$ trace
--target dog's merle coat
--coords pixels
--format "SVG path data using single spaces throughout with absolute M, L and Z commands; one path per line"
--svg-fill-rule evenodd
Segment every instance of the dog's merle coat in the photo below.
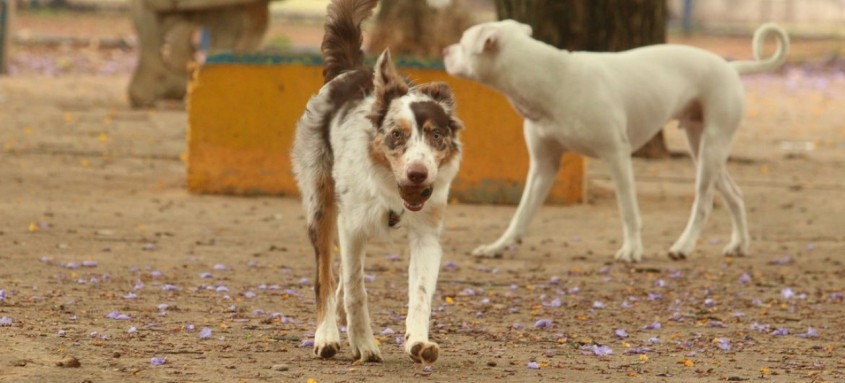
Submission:
M 407 229 L 410 249 L 409 296 L 405 350 L 414 361 L 430 363 L 438 358 L 439 347 L 429 340 L 429 316 L 442 253 L 439 240 L 449 187 L 460 165 L 460 146 L 457 135 L 462 126 L 454 114 L 454 100 L 450 89 L 444 82 L 413 86 L 398 74 L 387 51 L 382 53 L 373 69 L 363 66 L 361 22 L 370 16 L 378 0 L 334 0 L 328 7 L 323 49 L 325 85 L 309 101 L 298 124 L 292 154 L 294 169 L 302 196 L 310 240 L 313 246 L 317 263 L 315 290 L 317 301 L 317 324 L 314 353 L 323 358 L 333 357 L 341 347 L 336 308 L 339 300 L 344 302 L 349 342 L 357 362 L 380 361 L 381 356 L 372 334 L 363 279 L 364 245 L 370 237 L 387 235 L 390 227 L 400 226 Z M 335 231 L 339 233 L 341 260 L 341 280 L 336 295 L 331 263 Z

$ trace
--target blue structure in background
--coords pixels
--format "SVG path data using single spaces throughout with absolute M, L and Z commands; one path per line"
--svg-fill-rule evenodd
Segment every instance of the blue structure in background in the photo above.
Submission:
M 690 33 L 692 28 L 692 16 L 693 0 L 684 0 L 682 15 L 682 28 L 684 33 Z

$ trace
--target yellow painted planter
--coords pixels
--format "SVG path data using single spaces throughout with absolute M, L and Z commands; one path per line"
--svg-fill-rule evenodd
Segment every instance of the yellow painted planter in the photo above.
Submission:
M 307 101 L 322 85 L 322 68 L 315 58 L 285 62 L 277 58 L 264 58 L 256 61 L 254 57 L 241 63 L 238 59 L 226 58 L 199 68 L 189 86 L 188 113 L 189 122 L 188 185 L 190 192 L 244 195 L 297 195 L 298 191 L 292 173 L 289 153 L 297 121 Z M 466 127 L 461 136 L 464 152 L 462 166 L 452 189 L 452 200 L 470 203 L 517 203 L 521 195 L 529 162 L 522 131 L 522 121 L 502 95 L 477 83 L 454 78 L 437 68 L 403 68 L 400 61 L 400 71 L 415 82 L 445 81 L 452 87 L 456 97 L 458 115 L 464 122 Z M 584 159 L 567 153 L 549 199 L 551 203 L 577 203 L 584 201 Z

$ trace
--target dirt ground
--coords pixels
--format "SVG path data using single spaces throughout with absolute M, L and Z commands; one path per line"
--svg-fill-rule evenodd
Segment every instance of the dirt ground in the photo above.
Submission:
M 410 362 L 396 340 L 403 333 L 408 259 L 400 232 L 393 244 L 372 244 L 366 266 L 373 326 L 386 361 L 382 364 L 354 366 L 347 347 L 333 360 L 314 359 L 309 346 L 314 330 L 313 265 L 298 201 L 294 198 L 242 198 L 189 195 L 184 189 L 186 116 L 182 104 L 164 104 L 154 111 L 128 109 L 125 94 L 129 66 L 110 72 L 91 70 L 41 72 L 26 67 L 0 82 L 0 382 L 338 382 L 628 381 L 632 382 L 747 381 L 788 382 L 845 382 L 845 231 L 845 177 L 845 76 L 841 69 L 795 66 L 778 74 L 747 77 L 748 114 L 735 142 L 729 169 L 745 194 L 753 242 L 752 255 L 732 260 L 719 255 L 731 232 L 727 210 L 718 202 L 695 255 L 685 262 L 671 262 L 664 253 L 684 226 L 692 199 L 693 170 L 688 158 L 635 162 L 647 255 L 642 264 L 630 265 L 611 262 L 622 232 L 608 176 L 599 163 L 589 162 L 590 203 L 576 207 L 546 206 L 540 212 L 522 246 L 501 259 L 475 259 L 468 251 L 502 233 L 515 209 L 511 206 L 451 205 L 443 238 L 445 252 L 432 319 L 432 336 L 441 346 L 441 358 L 430 369 Z M 683 135 L 673 128 L 667 131 L 670 147 L 683 151 Z M 57 367 L 67 357 L 78 358 L 80 368 Z

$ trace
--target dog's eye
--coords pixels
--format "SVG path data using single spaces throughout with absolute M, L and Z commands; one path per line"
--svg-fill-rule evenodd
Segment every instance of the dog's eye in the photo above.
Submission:
M 392 131 L 392 137 L 397 140 L 402 138 L 402 133 L 397 130 L 393 130 L 395 131 Z
M 442 134 L 440 130 L 435 130 L 433 133 L 433 138 L 436 140 L 440 140 L 442 138 Z

